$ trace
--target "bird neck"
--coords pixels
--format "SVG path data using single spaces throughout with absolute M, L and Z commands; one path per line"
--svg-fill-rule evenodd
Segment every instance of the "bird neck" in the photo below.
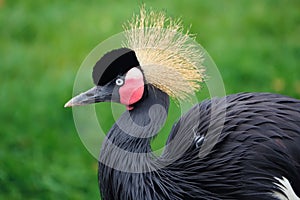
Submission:
M 133 105 L 133 110 L 125 111 L 113 126 L 109 132 L 107 137 L 113 144 L 122 149 L 130 152 L 141 153 L 147 153 L 151 152 L 150 143 L 151 139 L 156 135 L 165 122 L 167 116 L 169 105 L 169 99 L 168 95 L 155 87 L 151 85 L 145 85 L 146 92 L 143 97 L 141 101 Z
M 156 88 L 150 85 L 146 86 L 147 93 L 141 101 L 134 105 L 134 109 L 129 111 L 125 111 L 113 126 L 109 132 L 102 146 L 99 159 L 99 176 L 104 185 L 108 180 L 103 179 L 104 174 L 108 173 L 107 170 L 115 169 L 119 171 L 128 172 L 141 172 L 148 171 L 150 166 L 152 166 L 154 156 L 150 145 L 151 140 L 158 132 L 166 120 L 169 103 L 169 99 L 168 95 Z

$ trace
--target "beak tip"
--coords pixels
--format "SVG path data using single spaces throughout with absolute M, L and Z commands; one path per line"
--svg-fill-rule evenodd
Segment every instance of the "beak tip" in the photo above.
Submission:
M 71 100 L 67 102 L 64 106 L 64 108 L 71 107 L 73 106 L 73 104 Z

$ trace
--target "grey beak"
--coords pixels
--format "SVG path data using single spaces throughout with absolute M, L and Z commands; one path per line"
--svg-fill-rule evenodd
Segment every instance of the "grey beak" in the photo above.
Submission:
M 103 90 L 102 89 L 100 86 L 96 86 L 74 97 L 65 104 L 64 107 L 69 107 L 85 105 L 91 104 L 104 101 L 109 97 L 111 96 L 110 94 Z

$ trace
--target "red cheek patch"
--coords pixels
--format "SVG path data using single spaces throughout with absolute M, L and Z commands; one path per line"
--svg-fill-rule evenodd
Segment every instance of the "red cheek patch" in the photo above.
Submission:
M 128 71 L 125 77 L 125 81 L 123 86 L 121 86 L 119 90 L 120 98 L 120 103 L 125 104 L 128 110 L 134 109 L 132 108 L 134 107 L 129 106 L 137 102 L 142 98 L 144 91 L 144 84 L 143 75 L 141 71 L 137 68 L 132 68 L 132 69 Z

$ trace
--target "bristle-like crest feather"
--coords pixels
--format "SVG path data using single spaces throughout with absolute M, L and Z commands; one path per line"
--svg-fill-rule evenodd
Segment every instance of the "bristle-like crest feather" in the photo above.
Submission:
M 194 41 L 191 35 L 188 31 L 184 33 L 182 23 L 179 19 L 175 20 L 171 18 L 167 18 L 164 12 L 155 12 L 152 10 L 147 11 L 144 6 L 142 6 L 139 15 L 134 15 L 132 20 L 127 23 L 124 27 L 126 40 L 124 46 L 134 50 L 141 66 L 144 72 L 145 77 L 147 81 L 176 99 L 185 99 L 195 92 L 200 89 L 200 82 L 203 82 L 204 78 L 203 55 L 199 48 Z

